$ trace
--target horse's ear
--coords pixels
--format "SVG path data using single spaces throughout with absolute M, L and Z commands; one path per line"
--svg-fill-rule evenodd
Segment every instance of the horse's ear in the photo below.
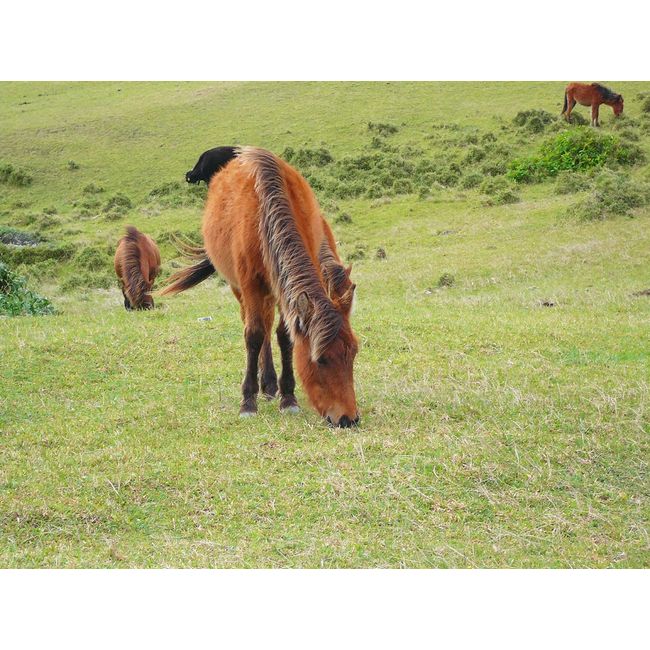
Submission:
M 353 283 L 343 295 L 340 300 L 340 305 L 345 311 L 349 311 L 353 306 L 356 287 L 356 284 Z
M 298 324 L 301 331 L 306 334 L 313 311 L 313 306 L 306 292 L 302 292 L 298 297 L 296 301 L 296 306 L 298 317 Z

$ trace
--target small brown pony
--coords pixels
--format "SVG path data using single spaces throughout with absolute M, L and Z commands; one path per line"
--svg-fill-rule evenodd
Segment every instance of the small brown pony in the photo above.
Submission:
M 573 82 L 566 86 L 565 92 L 563 109 L 562 114 L 570 123 L 570 118 L 571 112 L 577 102 L 584 106 L 591 106 L 591 126 L 599 126 L 598 118 L 600 105 L 605 104 L 611 106 L 616 117 L 623 113 L 624 103 L 622 95 L 615 93 L 609 89 L 597 83 L 587 84 L 577 83 Z
M 278 388 L 271 350 L 271 336 L 276 304 L 280 315 L 276 334 L 281 354 L 282 370 L 279 382 L 281 411 L 298 411 L 293 370 L 293 359 L 310 402 L 330 424 L 347 428 L 359 421 L 353 379 L 353 363 L 358 350 L 357 340 L 349 324 L 355 286 L 350 280 L 351 267 L 345 270 L 338 255 L 332 231 L 324 219 L 312 190 L 300 173 L 270 152 L 259 148 L 245 147 L 211 180 L 203 220 L 203 248 L 184 250 L 196 261 L 193 265 L 174 274 L 160 295 L 181 292 L 197 284 L 217 271 L 227 280 L 240 305 L 247 355 L 247 365 L 242 390 L 241 417 L 257 413 L 258 365 L 260 370 L 262 391 L 267 398 L 274 398 Z
M 126 235 L 119 240 L 115 255 L 114 265 L 124 298 L 124 305 L 127 310 L 140 309 L 151 309 L 155 306 L 151 293 L 153 283 L 160 269 L 161 261 L 159 250 L 152 238 L 142 233 L 132 226 L 127 226 Z

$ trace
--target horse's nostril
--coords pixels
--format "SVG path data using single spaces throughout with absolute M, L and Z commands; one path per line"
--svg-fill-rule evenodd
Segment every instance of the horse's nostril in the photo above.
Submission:
M 343 415 L 340 419 L 338 425 L 341 428 L 348 428 L 352 426 L 352 421 L 345 415 Z

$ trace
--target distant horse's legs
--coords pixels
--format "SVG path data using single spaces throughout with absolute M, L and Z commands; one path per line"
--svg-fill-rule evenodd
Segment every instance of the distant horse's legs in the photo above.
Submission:
M 295 388 L 295 380 L 293 370 L 293 345 L 286 324 L 282 315 L 280 315 L 280 320 L 276 331 L 278 343 L 281 351 L 282 369 L 279 383 L 281 396 L 280 407 L 280 411 L 297 412 L 299 408 L 296 398 L 294 394 Z
M 122 291 L 124 298 L 124 306 L 127 310 L 131 310 L 133 309 L 129 300 L 123 288 L 122 287 Z
M 599 104 L 595 103 L 593 103 L 591 109 L 591 126 L 594 127 L 598 127 L 599 125 L 598 119 L 599 117 Z
M 264 302 L 264 311 L 263 316 L 265 337 L 260 356 L 260 370 L 261 388 L 262 392 L 267 399 L 273 399 L 278 391 L 277 375 L 274 367 L 270 340 L 273 324 L 275 309 L 275 301 L 273 297 L 267 297 Z

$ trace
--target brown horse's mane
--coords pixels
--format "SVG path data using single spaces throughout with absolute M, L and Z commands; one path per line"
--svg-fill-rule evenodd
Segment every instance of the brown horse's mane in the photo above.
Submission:
M 140 258 L 140 251 L 139 242 L 143 235 L 134 226 L 127 226 L 124 240 L 124 251 L 122 257 L 122 264 L 124 279 L 124 290 L 132 305 L 139 305 L 148 291 L 148 286 L 142 274 Z
M 270 274 L 273 288 L 292 337 L 299 333 L 308 335 L 310 340 L 310 353 L 313 361 L 317 360 L 331 341 L 335 339 L 343 325 L 343 318 L 327 295 L 320 276 L 298 230 L 287 192 L 280 160 L 271 152 L 253 147 L 242 147 L 237 160 L 240 164 L 249 166 L 255 181 L 255 188 L 260 204 L 260 214 L 259 229 L 264 262 Z M 299 300 L 305 293 L 312 307 L 311 316 L 306 323 L 301 322 L 299 310 Z
M 606 101 L 616 102 L 620 99 L 620 95 L 614 92 L 610 89 L 598 83 L 593 83 L 592 85 L 600 94 L 603 100 Z

